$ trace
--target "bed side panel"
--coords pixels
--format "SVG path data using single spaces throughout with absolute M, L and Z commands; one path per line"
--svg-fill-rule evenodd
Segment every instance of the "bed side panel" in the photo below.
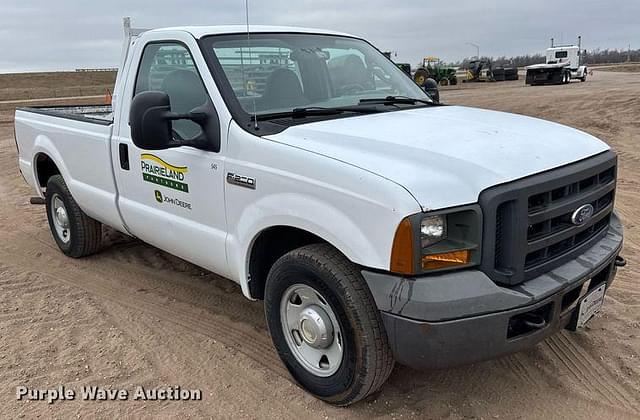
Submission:
M 110 144 L 112 125 L 101 124 L 54 116 L 19 109 L 16 113 L 16 133 L 20 156 L 20 167 L 28 182 L 37 188 L 40 194 L 42 190 L 39 188 L 36 164 L 39 154 L 44 153 L 55 162 L 66 182 L 74 198 L 85 213 L 98 220 L 119 230 L 125 231 L 116 204 L 116 189 L 111 161 Z

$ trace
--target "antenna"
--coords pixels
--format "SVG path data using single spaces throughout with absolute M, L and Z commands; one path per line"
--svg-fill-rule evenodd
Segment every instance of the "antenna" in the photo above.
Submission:
M 251 40 L 250 34 L 249 15 L 249 0 L 245 0 L 245 11 L 246 21 L 247 39 L 247 43 L 249 51 L 249 63 L 251 64 L 252 57 Z M 256 107 L 256 103 L 255 96 L 253 96 L 253 114 L 254 126 L 255 130 L 259 130 Z M 245 88 L 246 90 L 246 85 Z

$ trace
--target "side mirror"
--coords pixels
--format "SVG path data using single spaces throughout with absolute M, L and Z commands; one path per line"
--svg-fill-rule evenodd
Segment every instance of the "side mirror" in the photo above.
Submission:
M 172 113 L 169 95 L 164 92 L 149 91 L 136 94 L 131 104 L 129 119 L 131 128 L 131 135 L 133 143 L 139 148 L 147 150 L 161 150 L 184 146 L 189 146 L 216 152 L 220 151 L 220 136 L 218 116 L 212 104 L 208 102 L 186 114 Z M 190 120 L 202 127 L 202 133 L 194 138 L 183 140 L 174 140 L 172 120 Z
M 134 98 L 131 105 L 129 118 L 131 129 L 131 135 L 133 143 L 139 148 L 147 150 L 162 150 L 179 145 L 173 141 L 172 126 L 171 120 L 167 116 L 171 113 L 170 98 L 166 93 L 149 91 L 137 94 Z
M 438 84 L 433 78 L 428 78 L 425 83 L 424 88 L 427 94 L 437 103 L 441 102 L 440 101 L 439 89 Z

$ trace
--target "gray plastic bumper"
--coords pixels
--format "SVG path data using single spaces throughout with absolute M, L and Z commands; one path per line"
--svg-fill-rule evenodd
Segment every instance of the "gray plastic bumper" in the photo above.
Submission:
M 610 285 L 615 275 L 615 260 L 622 246 L 622 227 L 619 219 L 614 215 L 611 220 L 609 232 L 605 237 L 579 257 L 545 274 L 517 286 L 507 288 L 496 285 L 483 272 L 471 270 L 414 278 L 407 278 L 367 271 L 362 273 L 368 284 L 382 316 L 396 359 L 399 363 L 418 368 L 439 368 L 480 361 L 526 349 L 568 325 L 571 321 L 576 305 L 589 288 L 605 281 Z M 510 337 L 512 318 L 541 311 L 548 311 L 546 326 Z

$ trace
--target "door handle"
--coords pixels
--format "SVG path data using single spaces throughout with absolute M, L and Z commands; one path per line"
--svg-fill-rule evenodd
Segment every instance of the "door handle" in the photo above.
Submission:
M 123 170 L 129 170 L 130 168 L 128 149 L 128 145 L 120 142 L 119 147 L 119 155 L 120 165 Z

